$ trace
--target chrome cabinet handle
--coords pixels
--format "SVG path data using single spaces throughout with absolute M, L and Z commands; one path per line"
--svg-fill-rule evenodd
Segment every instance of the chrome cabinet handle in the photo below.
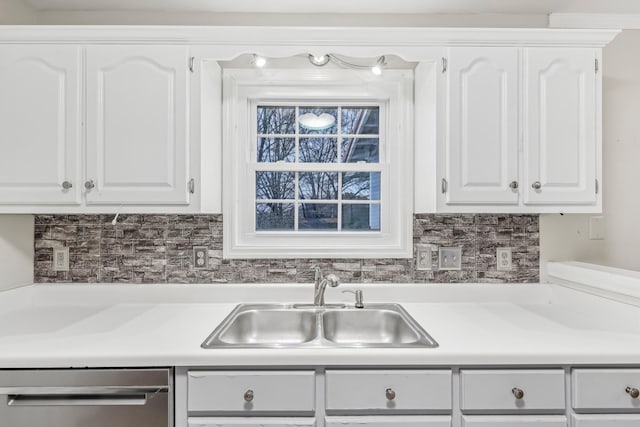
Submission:
M 396 395 L 396 394 L 394 390 L 390 388 L 387 388 L 385 391 L 385 395 L 387 399 L 387 400 L 392 401 L 395 399 Z
M 629 394 L 631 398 L 636 399 L 640 396 L 640 390 L 636 389 L 638 388 L 630 387 L 626 387 L 625 392 Z
M 68 181 L 64 181 L 62 184 L 62 188 L 65 190 L 71 189 L 73 186 L 73 184 L 72 183 Z
M 244 399 L 246 402 L 250 402 L 253 401 L 254 395 L 254 391 L 250 389 L 248 389 L 244 394 Z
M 84 185 L 87 190 L 90 190 L 94 188 L 95 186 L 94 181 L 92 180 L 88 180 L 90 181 L 86 181 Z
M 540 182 L 538 181 L 537 181 L 532 184 L 532 188 L 535 190 L 537 190 L 541 189 L 541 185 L 542 186 Z
M 516 387 L 512 389 L 512 392 L 514 396 L 517 400 L 519 400 L 523 399 L 524 395 L 524 391 L 521 389 Z
M 517 190 L 519 186 L 517 181 L 512 181 L 509 185 L 510 189 L 515 190 Z

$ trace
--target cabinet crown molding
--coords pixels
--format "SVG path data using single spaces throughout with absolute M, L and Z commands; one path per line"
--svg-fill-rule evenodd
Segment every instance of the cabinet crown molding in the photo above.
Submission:
M 62 43 L 146 43 L 197 44 L 227 46 L 291 46 L 318 47 L 334 45 L 347 46 L 406 47 L 485 46 L 557 46 L 604 47 L 617 36 L 620 30 L 612 29 L 572 29 L 524 28 L 520 29 L 466 28 L 432 28 L 366 27 L 289 27 L 217 26 L 1 26 L 0 31 L 0 43 L 31 42 Z

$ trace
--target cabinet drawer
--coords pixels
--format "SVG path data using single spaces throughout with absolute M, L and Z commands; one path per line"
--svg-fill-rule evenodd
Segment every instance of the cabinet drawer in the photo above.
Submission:
M 327 417 L 325 423 L 325 427 L 363 427 L 363 425 L 375 427 L 451 427 L 451 416 L 359 416 L 353 417 Z
M 631 393 L 633 388 L 640 390 L 640 369 L 576 369 L 572 371 L 573 407 L 577 410 L 585 410 L 589 412 L 608 411 L 619 411 L 640 412 L 640 397 L 633 398 Z
M 622 414 L 596 415 L 585 415 L 577 414 L 572 416 L 573 422 L 573 427 L 636 427 L 640 426 L 640 415 Z
M 227 371 L 190 371 L 188 375 L 188 411 L 230 412 L 246 413 L 263 412 L 282 412 L 313 413 L 315 406 L 315 371 L 263 371 L 259 372 Z
M 552 412 L 564 412 L 565 404 L 564 370 L 461 370 L 461 408 L 464 413 L 485 413 L 497 410 L 518 413 L 534 413 L 543 411 Z M 518 399 L 519 390 L 524 394 Z
M 346 370 L 327 370 L 326 375 L 326 407 L 328 412 L 363 411 L 378 413 L 407 413 L 446 412 L 451 409 L 451 370 L 391 370 L 387 371 L 371 370 L 350 371 Z
M 541 426 L 548 427 L 567 427 L 567 418 L 564 416 L 464 416 L 462 426 L 465 427 L 535 427 Z
M 188 420 L 188 427 L 276 427 L 314 427 L 316 423 L 314 418 L 271 418 L 253 417 L 249 418 L 245 417 L 232 418 L 212 417 L 190 417 Z

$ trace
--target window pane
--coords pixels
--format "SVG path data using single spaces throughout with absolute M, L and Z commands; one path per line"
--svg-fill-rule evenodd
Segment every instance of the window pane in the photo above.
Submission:
M 343 173 L 342 182 L 342 198 L 345 200 L 380 200 L 380 172 L 348 172 Z
M 313 163 L 333 163 L 337 162 L 337 138 L 300 138 L 299 145 L 299 150 L 300 162 Z
M 269 199 L 273 200 L 284 199 L 295 199 L 295 181 L 293 172 L 256 172 L 256 199 Z
M 299 205 L 298 226 L 300 230 L 337 230 L 337 204 L 323 204 L 303 203 Z
M 299 193 L 300 199 L 331 200 L 337 200 L 338 196 L 338 172 L 307 172 L 299 174 Z
M 256 203 L 256 230 L 288 230 L 292 231 L 294 228 L 294 203 Z
M 344 138 L 342 141 L 342 163 L 354 163 L 362 161 L 369 163 L 379 163 L 379 138 Z
M 375 135 L 379 134 L 379 107 L 350 107 L 348 108 L 342 108 L 342 112 L 341 116 L 342 122 L 342 134 L 364 134 Z
M 295 162 L 295 139 L 289 138 L 272 138 L 260 137 L 257 142 L 257 162 L 276 162 L 280 161 L 291 162 Z
M 258 106 L 257 111 L 257 130 L 258 134 L 295 134 L 295 107 Z
M 300 134 L 337 134 L 337 114 L 338 109 L 335 107 L 299 107 L 299 130 Z
M 342 229 L 347 230 L 376 231 L 380 231 L 380 205 L 376 204 L 344 204 L 342 207 Z

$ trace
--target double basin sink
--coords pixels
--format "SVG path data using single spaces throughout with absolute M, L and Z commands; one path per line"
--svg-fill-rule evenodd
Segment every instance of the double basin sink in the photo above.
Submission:
M 203 348 L 352 348 L 433 348 L 439 345 L 399 304 L 369 304 L 362 308 L 303 305 L 279 304 L 241 304 L 233 310 L 202 344 Z

